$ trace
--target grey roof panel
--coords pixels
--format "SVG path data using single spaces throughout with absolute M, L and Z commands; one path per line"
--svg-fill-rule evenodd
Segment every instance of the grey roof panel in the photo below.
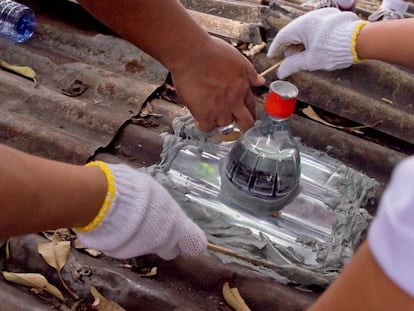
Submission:
M 111 35 L 87 35 L 78 33 L 76 28 L 63 27 L 45 22 L 40 16 L 35 35 L 27 44 L 15 44 L 3 39 L 0 42 L 0 59 L 14 65 L 29 66 L 36 72 L 37 86 L 32 82 L 22 77 L 6 71 L 0 71 L 2 97 L 0 103 L 2 126 L 5 132 L 18 133 L 20 138 L 2 135 L 3 140 L 23 150 L 34 151 L 38 154 L 77 163 L 84 163 L 94 152 L 97 148 L 107 146 L 124 122 L 139 112 L 143 103 L 165 80 L 168 72 L 162 65 L 126 41 Z M 35 149 L 36 140 L 41 141 L 43 146 Z M 56 149 L 66 149 L 69 153 L 60 151 L 48 151 Z M 77 143 L 82 147 L 74 148 Z M 70 155 L 70 149 L 75 153 Z
M 161 149 L 160 132 L 171 131 L 171 119 L 183 113 L 183 108 L 156 92 L 164 83 L 168 73 L 162 65 L 135 47 L 116 36 L 94 20 L 77 5 L 61 0 L 24 1 L 34 8 L 39 21 L 35 36 L 27 44 L 16 44 L 0 39 L 0 58 L 12 64 L 30 66 L 36 71 L 39 84 L 7 71 L 0 71 L 0 141 L 28 152 L 54 159 L 80 164 L 92 157 L 113 162 L 125 162 L 137 167 L 148 166 L 158 162 Z M 329 153 L 347 164 L 376 178 L 385 184 L 395 164 L 413 151 L 412 129 L 413 125 L 413 75 L 407 69 L 378 62 L 367 62 L 348 69 L 330 73 L 298 73 L 290 78 L 300 89 L 302 104 L 310 104 L 334 121 L 348 121 L 355 125 L 371 125 L 379 119 L 384 121 L 363 135 L 356 135 L 315 122 L 301 114 L 292 117 L 292 130 L 304 143 Z M 224 281 L 231 280 L 253 310 L 303 310 L 313 302 L 320 293 L 284 285 L 257 275 L 248 269 L 236 264 L 224 264 L 215 257 L 207 255 L 189 259 L 181 258 L 168 262 L 147 255 L 133 260 L 135 267 L 158 266 L 158 275 L 151 279 L 144 279 L 129 269 L 119 269 L 118 262 L 105 258 L 92 258 L 72 249 L 71 261 L 64 269 L 64 277 L 79 294 L 90 300 L 89 287 L 93 283 L 108 297 L 116 300 L 129 310 L 136 310 L 139 306 L 144 310 L 229 310 L 222 299 L 221 288 Z M 196 18 L 206 21 L 203 25 L 212 33 L 223 38 L 241 40 L 247 43 L 270 42 L 274 34 L 294 17 L 304 12 L 299 7 L 300 2 L 272 1 L 271 5 L 264 5 L 265 1 L 181 0 Z M 44 273 L 55 284 L 60 284 L 58 278 L 38 255 L 34 245 L 42 239 L 34 235 L 12 238 L 12 257 L 7 263 L 7 269 L 23 272 L 34 271 Z M 2 305 L 15 310 L 26 310 L 21 305 L 23 300 L 27 310 L 49 310 L 54 308 L 47 302 L 36 297 L 24 288 L 0 281 Z M 250 59 L 260 73 L 274 62 L 266 58 L 264 50 Z M 149 119 L 136 116 L 147 101 L 160 117 Z M 376 5 L 358 2 L 360 12 L 370 12 Z M 259 111 L 266 89 L 256 91 Z M 374 214 L 379 195 L 367 207 Z M 3 270 L 6 266 L 4 256 L 0 256 L 0 265 Z M 266 76 L 268 83 L 277 78 L 273 73 Z M 83 274 L 85 267 L 90 267 L 91 274 Z

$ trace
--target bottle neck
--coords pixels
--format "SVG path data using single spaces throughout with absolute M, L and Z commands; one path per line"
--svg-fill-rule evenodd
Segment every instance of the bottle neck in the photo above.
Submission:
M 278 132 L 289 131 L 289 117 L 285 118 L 281 118 L 270 116 L 269 114 L 265 113 L 262 119 L 262 123 L 261 127 L 263 132 L 263 134 L 269 134 L 273 132 Z

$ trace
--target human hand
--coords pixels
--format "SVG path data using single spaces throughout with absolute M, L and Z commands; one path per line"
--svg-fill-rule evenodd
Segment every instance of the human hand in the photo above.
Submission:
M 363 21 L 355 14 L 351 12 L 343 12 L 335 8 L 323 8 L 307 13 L 302 16 L 295 19 L 282 29 L 277 34 L 268 50 L 267 56 L 271 58 L 275 57 L 281 49 L 287 47 L 284 52 L 286 58 L 281 64 L 277 72 L 277 75 L 281 80 L 296 72 L 303 70 L 311 71 L 323 69 L 329 71 L 348 67 L 359 61 L 355 48 L 356 38 L 359 32 L 367 22 Z M 305 50 L 298 52 L 288 48 L 288 46 L 293 44 L 303 44 Z
M 251 90 L 252 86 L 264 85 L 265 79 L 259 76 L 252 64 L 233 47 L 221 39 L 210 37 L 197 51 L 196 56 L 188 58 L 185 64 L 171 69 L 173 81 L 177 94 L 185 105 L 191 112 L 199 129 L 208 133 L 218 127 L 227 126 L 234 121 L 242 131 L 247 131 L 255 122 L 255 99 Z
M 195 256 L 207 248 L 207 241 L 204 233 L 181 209 L 168 192 L 150 176 L 124 165 L 109 164 L 98 161 L 88 164 L 100 167 L 105 174 L 108 182 L 108 192 L 103 206 L 93 221 L 85 227 L 75 229 L 82 244 L 87 247 L 100 250 L 110 256 L 117 258 L 128 258 L 148 254 L 158 254 L 162 259 L 170 260 L 181 254 Z

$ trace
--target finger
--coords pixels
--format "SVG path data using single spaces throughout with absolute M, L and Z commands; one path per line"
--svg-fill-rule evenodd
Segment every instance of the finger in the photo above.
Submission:
M 249 81 L 251 86 L 256 87 L 261 86 L 265 84 L 266 80 L 265 78 L 261 76 L 255 71 L 255 72 L 250 75 L 249 77 Z
M 252 114 L 249 110 L 247 106 L 251 107 L 252 110 L 253 104 L 251 97 L 250 96 L 250 95 L 245 98 L 245 103 L 236 110 L 233 113 L 236 122 L 241 131 L 243 132 L 247 131 L 250 127 L 252 127 L 254 123 L 254 119 Z M 250 93 L 252 97 L 254 96 Z
M 303 34 L 303 26 L 300 24 L 304 24 L 303 19 L 295 19 L 279 31 L 273 40 L 268 50 L 267 55 L 268 58 L 280 57 L 284 54 L 286 49 L 293 44 L 295 45 L 300 44 L 305 44 Z
M 160 257 L 165 260 L 171 260 L 175 258 L 180 254 L 180 250 L 175 245 L 170 247 L 165 247 L 165 246 L 161 248 L 155 249 L 154 252 L 155 253 Z
M 295 27 L 292 27 L 292 25 L 288 25 L 288 27 L 282 29 L 276 36 L 273 40 L 269 48 L 268 47 L 267 57 L 269 58 L 280 57 L 284 52 L 287 47 L 294 43 L 296 44 L 301 43 L 302 43 L 302 38 L 300 38 L 300 34 L 295 33 Z
M 230 110 L 231 105 L 228 105 L 224 108 L 228 108 L 223 111 L 221 111 L 217 116 L 216 123 L 218 127 L 218 131 L 221 135 L 225 135 L 232 132 L 234 129 L 234 124 L 233 115 L 231 111 Z M 233 99 L 231 102 L 237 101 L 239 99 Z
M 195 115 L 194 118 L 194 123 L 197 128 L 201 131 L 207 133 L 208 133 L 214 130 L 217 126 L 216 122 L 214 120 L 200 119 L 196 119 Z
M 284 79 L 292 74 L 302 70 L 307 70 L 305 53 L 301 52 L 288 57 L 281 64 L 278 70 L 277 71 L 277 75 L 279 79 Z
M 179 247 L 182 254 L 191 256 L 195 256 L 206 250 L 208 242 L 205 233 L 197 225 L 188 223 L 186 227 L 186 231 L 182 234 L 182 238 L 179 242 Z
M 218 116 L 216 122 L 217 126 L 223 127 L 233 123 L 233 117 L 231 113 L 230 112 L 227 114 L 223 114 L 223 113 Z
M 263 86 L 266 81 L 266 79 L 258 74 L 253 65 L 246 59 L 247 64 L 246 69 L 247 67 L 247 76 L 251 87 L 252 86 Z
M 271 59 L 279 55 L 280 54 L 280 50 L 283 43 L 281 40 L 276 37 L 275 37 L 272 42 L 269 48 L 268 47 L 267 55 L 266 53 L 267 58 Z
M 252 92 L 248 92 L 245 99 L 245 104 L 251 115 L 253 119 L 253 123 L 256 118 L 256 101 L 255 97 Z

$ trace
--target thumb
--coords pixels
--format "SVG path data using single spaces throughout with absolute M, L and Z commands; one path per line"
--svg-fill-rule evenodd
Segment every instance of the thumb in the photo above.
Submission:
M 179 247 L 182 253 L 183 254 L 189 256 L 195 256 L 199 254 L 204 251 L 207 247 L 208 241 L 207 243 L 207 238 L 203 230 L 197 225 L 191 221 L 187 221 L 184 225 L 182 234 L 179 243 Z
M 258 74 L 254 67 L 250 62 L 246 60 L 247 62 L 247 76 L 251 87 L 252 86 L 263 86 L 266 81 L 266 79 Z
M 216 125 L 212 120 L 208 119 L 203 119 L 197 118 L 198 116 L 193 115 L 194 121 L 194 123 L 197 129 L 203 133 L 209 133 L 215 129 Z
M 277 72 L 277 75 L 279 79 L 283 79 L 291 75 L 292 74 L 302 70 L 306 69 L 306 61 L 305 52 L 301 52 L 290 56 L 284 59 L 284 60 L 281 64 Z
M 258 74 L 256 72 L 254 77 L 249 77 L 250 84 L 255 87 L 258 86 L 263 86 L 266 81 L 266 79 Z
M 281 29 L 271 43 L 270 48 L 269 46 L 266 57 L 270 59 L 273 58 L 280 58 L 285 54 L 286 50 L 289 46 L 304 42 L 300 36 L 296 31 L 296 27 L 292 27 L 291 24 L 289 27 L 285 27 Z M 297 21 L 295 20 L 291 23 L 293 24 Z

